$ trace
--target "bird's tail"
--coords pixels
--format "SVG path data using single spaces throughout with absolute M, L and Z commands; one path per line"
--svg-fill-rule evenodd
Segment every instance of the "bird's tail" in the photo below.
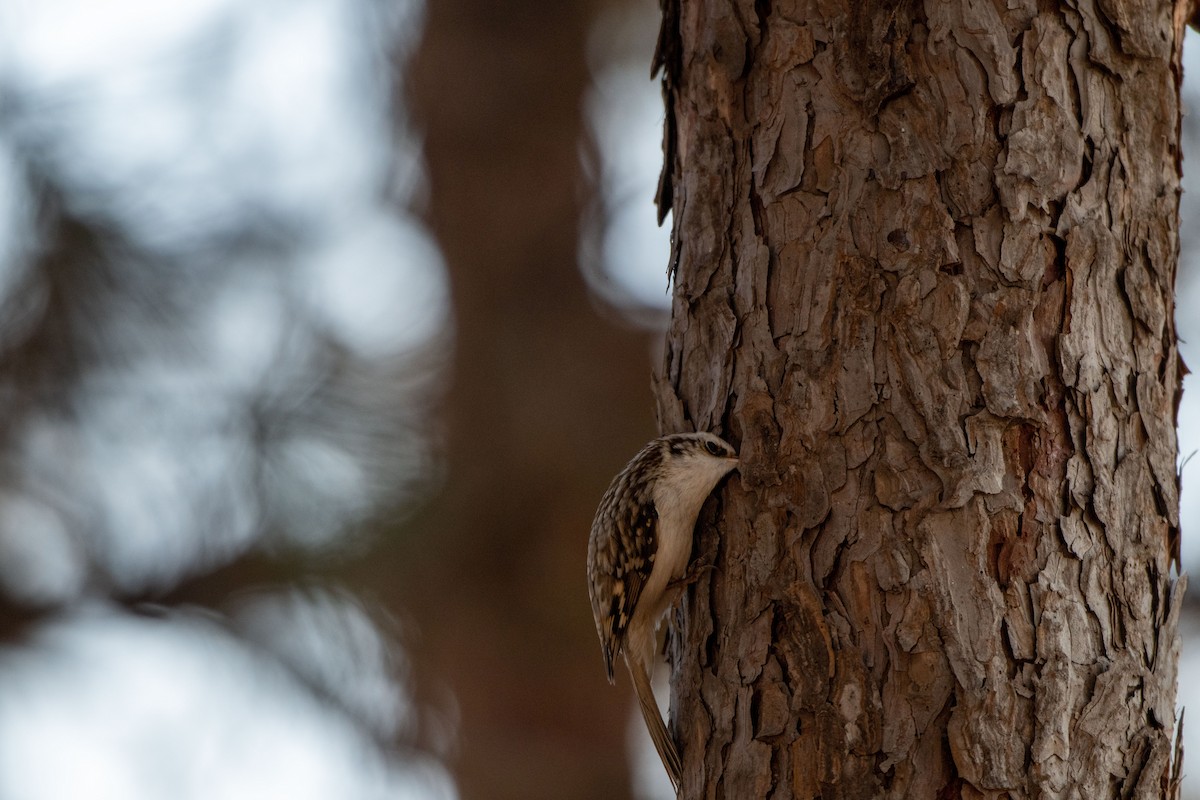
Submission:
M 681 761 L 677 748 L 668 731 L 653 694 L 649 675 L 644 664 L 630 655 L 628 650 L 625 654 L 627 664 L 638 698 L 639 706 L 651 738 L 676 792 L 680 789 L 682 770 Z

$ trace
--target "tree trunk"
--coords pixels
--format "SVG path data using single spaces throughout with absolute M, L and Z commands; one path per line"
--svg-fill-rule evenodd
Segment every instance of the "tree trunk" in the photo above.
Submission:
M 1172 316 L 1178 230 L 1180 25 L 1170 4 L 1106 0 L 1052 8 L 1043 3 L 946 2 L 886 4 L 666 0 L 660 56 L 668 107 L 667 171 L 660 202 L 674 205 L 676 282 L 672 327 L 657 387 L 662 427 L 724 431 L 742 451 L 741 474 L 702 518 L 697 553 L 717 567 L 688 591 L 672 645 L 674 717 L 684 759 L 684 797 L 791 798 L 1165 797 L 1170 794 L 1181 581 L 1170 578 L 1178 547 L 1175 415 L 1181 375 Z
M 380 582 L 419 627 L 411 650 L 428 695 L 439 702 L 452 693 L 456 727 L 433 732 L 456 739 L 451 765 L 463 800 L 618 799 L 630 796 L 625 740 L 633 707 L 607 684 L 584 584 L 587 535 L 597 501 L 613 470 L 654 432 L 647 402 L 649 336 L 602 319 L 576 265 L 582 179 L 579 149 L 583 133 L 579 99 L 587 86 L 585 35 L 600 2 L 510 2 L 501 9 L 481 0 L 444 0 L 429 5 L 427 28 L 414 68 L 413 88 L 423 129 L 431 181 L 430 220 L 448 262 L 456 320 L 454 385 L 446 403 L 448 474 L 442 494 L 414 525 L 407 552 L 379 563 Z

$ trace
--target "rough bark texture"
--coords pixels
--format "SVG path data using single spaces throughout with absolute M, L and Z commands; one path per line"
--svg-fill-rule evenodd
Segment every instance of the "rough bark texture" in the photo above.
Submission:
M 660 54 L 668 103 L 668 176 L 659 200 L 674 205 L 676 283 L 672 329 L 658 387 L 662 427 L 718 429 L 740 447 L 744 465 L 725 493 L 718 537 L 713 503 L 702 520 L 699 553 L 717 566 L 687 594 L 674 643 L 673 707 L 684 756 L 684 797 L 791 798 L 1163 797 L 1169 791 L 1181 584 L 1170 578 L 1178 544 L 1175 414 L 1182 368 L 1176 353 L 1172 293 L 1177 254 L 1181 16 L 1167 3 L 1100 0 L 1067 4 L 972 1 L 884 4 L 848 0 L 805 3 L 667 0 Z

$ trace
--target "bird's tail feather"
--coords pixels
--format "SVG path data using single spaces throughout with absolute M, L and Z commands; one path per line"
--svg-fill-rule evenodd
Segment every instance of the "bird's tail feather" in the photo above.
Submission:
M 632 657 L 626 651 L 626 661 L 638 698 L 640 709 L 652 740 L 677 794 L 681 783 L 682 770 L 681 761 L 677 748 L 668 731 L 653 694 L 649 675 L 644 664 Z

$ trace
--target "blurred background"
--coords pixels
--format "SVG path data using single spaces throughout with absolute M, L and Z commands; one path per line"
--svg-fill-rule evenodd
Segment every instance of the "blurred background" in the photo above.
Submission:
M 654 0 L 487 3 L 482 0 L 174 0 L 0 0 L 0 800 L 158 800 L 162 798 L 668 798 L 669 788 L 623 686 L 607 687 L 583 583 L 584 548 L 594 506 L 614 471 L 655 431 L 649 377 L 666 321 L 668 240 L 652 205 L 661 158 L 662 99 L 648 72 L 659 20 Z M 1185 192 L 1178 308 L 1185 360 L 1199 363 L 1196 268 L 1199 205 Z M 1196 464 L 1183 466 L 1184 568 L 1196 571 L 1197 492 Z M 1185 391 L 1180 422 L 1181 462 L 1200 448 L 1200 400 Z M 1182 676 L 1200 671 L 1200 604 L 1187 604 Z M 1200 153 L 1200 127 L 1186 118 L 1185 152 Z M 1184 679 L 1179 702 L 1200 706 L 1200 684 Z M 1184 104 L 1200 109 L 1200 82 L 1187 80 Z M 1193 33 L 1186 50 L 1189 80 L 1200 71 Z M 1200 798 L 1200 782 L 1189 774 L 1185 794 Z

